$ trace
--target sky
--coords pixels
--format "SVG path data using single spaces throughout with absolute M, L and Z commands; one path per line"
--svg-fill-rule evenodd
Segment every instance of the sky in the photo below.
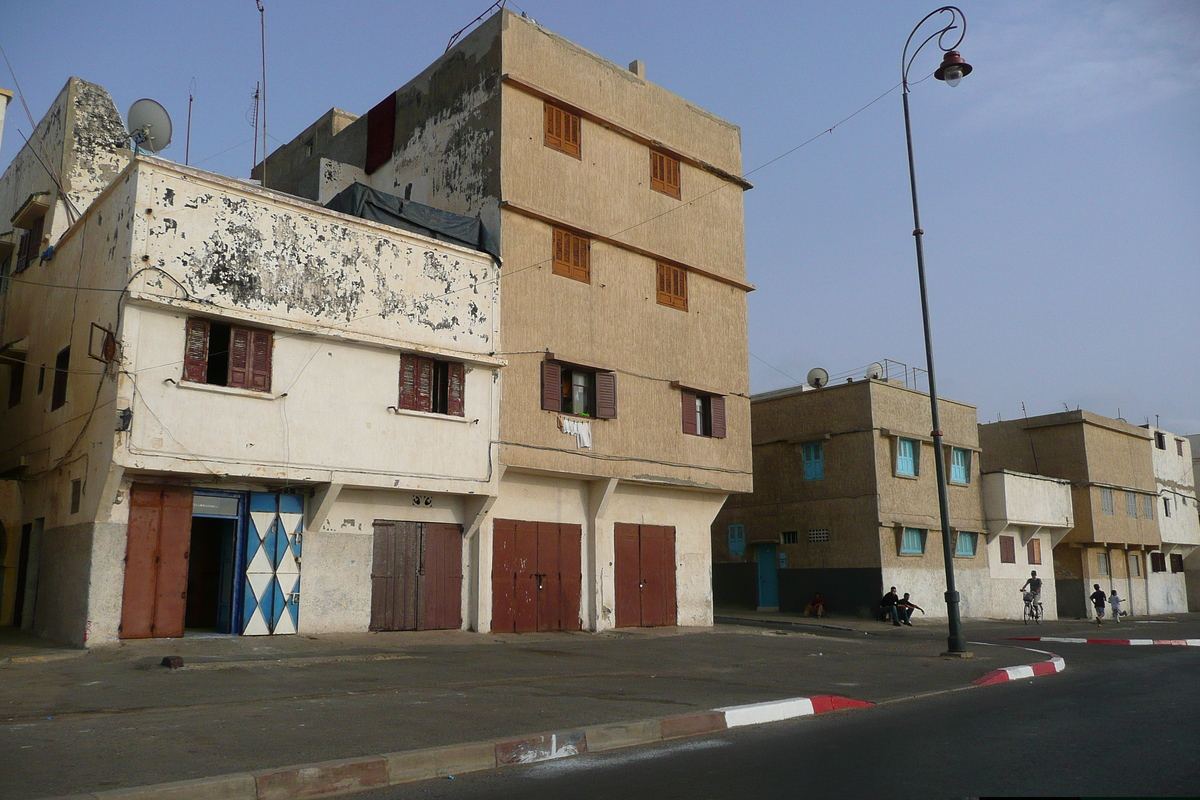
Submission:
M 912 122 L 939 395 L 978 406 L 981 422 L 1080 408 L 1184 434 L 1200 432 L 1200 1 L 1087 0 L 962 2 L 967 31 L 959 50 L 975 70 L 954 89 L 926 77 L 941 61 L 933 43 L 919 54 L 910 73 Z M 648 79 L 741 127 L 744 170 L 756 187 L 745 194 L 748 278 L 759 289 L 749 295 L 751 391 L 761 392 L 801 383 L 817 365 L 841 381 L 884 359 L 925 367 L 900 91 L 901 52 L 910 32 L 937 5 L 913 0 L 723 3 L 706 0 L 521 0 L 508 6 L 618 65 L 644 60 Z M 189 161 L 195 167 L 245 178 L 253 162 L 252 94 L 261 74 L 259 15 L 253 0 L 172 3 L 150 0 L 1 0 L 0 43 L 10 65 L 0 64 L 0 87 L 19 90 L 37 120 L 72 74 L 108 88 L 122 113 L 141 96 L 160 100 L 175 120 L 176 136 L 162 157 L 184 162 L 189 92 L 193 97 Z M 449 37 L 486 9 L 487 0 L 266 0 L 267 120 L 270 147 L 288 141 L 332 106 L 360 115 L 443 53 Z M 9 107 L 0 152 L 5 169 L 31 129 L 19 96 Z

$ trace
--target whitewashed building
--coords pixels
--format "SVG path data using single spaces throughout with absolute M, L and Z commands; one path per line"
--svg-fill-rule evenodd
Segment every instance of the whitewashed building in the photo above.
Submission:
M 1198 512 L 1193 460 L 1192 443 L 1187 437 L 1176 435 L 1151 425 L 1144 425 L 1152 435 L 1151 445 L 1154 476 L 1158 495 L 1156 506 L 1162 547 L 1150 553 L 1146 581 L 1146 606 L 1150 614 L 1188 611 L 1190 606 L 1186 570 L 1189 556 L 1200 546 L 1200 516 Z

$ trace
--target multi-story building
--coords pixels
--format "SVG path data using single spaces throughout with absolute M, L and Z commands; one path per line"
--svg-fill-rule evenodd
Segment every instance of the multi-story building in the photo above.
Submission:
M 875 615 L 882 594 L 892 585 L 909 594 L 933 617 L 944 616 L 945 570 L 928 395 L 894 381 L 865 379 L 814 389 L 798 387 L 755 395 L 752 400 L 755 487 L 752 495 L 732 496 L 713 525 L 714 581 L 719 603 L 799 611 L 819 591 L 831 613 Z M 941 405 L 956 581 L 963 616 L 992 616 L 994 604 L 981 485 L 975 407 L 944 399 Z M 1019 601 L 1006 614 L 1021 613 Z
M 712 619 L 709 526 L 729 494 L 751 489 L 745 260 L 739 129 L 648 81 L 641 61 L 622 69 L 510 11 L 492 16 L 416 77 L 353 122 L 332 111 L 270 157 L 256 172 L 269 186 L 323 202 L 355 183 L 390 196 L 393 206 L 416 201 L 480 220 L 502 253 L 500 357 L 505 359 L 498 443 L 498 487 L 477 536 L 476 570 L 467 578 L 479 603 L 470 624 L 479 630 L 593 629 L 630 625 L 708 625 Z
M 1200 548 L 1193 548 L 1190 554 L 1184 556 L 1185 579 L 1188 601 L 1188 611 L 1200 611 Z M 1190 445 L 1192 456 L 1192 466 L 1193 488 L 1195 485 L 1195 476 L 1200 473 L 1200 434 L 1193 434 L 1185 437 Z M 1200 518 L 1200 504 L 1196 508 L 1198 518 Z
M 1074 526 L 1053 548 L 1055 595 L 1059 617 L 1087 618 L 1090 607 L 1086 599 L 1096 583 L 1106 591 L 1116 588 L 1130 600 L 1125 609 L 1131 613 L 1146 614 L 1148 593 L 1146 576 L 1148 555 L 1160 547 L 1156 486 L 1149 444 L 1152 435 L 1143 428 L 1088 412 L 1076 410 L 1028 418 L 979 425 L 979 437 L 984 471 L 1010 470 L 1068 480 L 1071 484 Z
M 7 398 L 0 415 L 0 509 L 4 563 L 3 620 L 64 641 L 93 644 L 124 638 L 178 636 L 191 629 L 253 634 L 460 626 L 472 601 L 463 573 L 477 568 L 469 544 L 496 489 L 499 389 L 497 260 L 480 245 L 477 221 L 412 208 L 399 228 L 130 151 L 120 117 L 103 88 L 72 78 L 0 181 L 0 219 L 12 219 L 16 232 L 7 236 L 0 352 Z
M 1162 548 L 1150 553 L 1146 587 L 1146 606 L 1149 613 L 1189 611 L 1188 590 L 1185 572 L 1186 559 L 1200 544 L 1200 515 L 1198 511 L 1193 462 L 1192 444 L 1189 439 L 1147 424 L 1141 427 L 1150 432 L 1153 470 L 1158 497 L 1158 524 Z

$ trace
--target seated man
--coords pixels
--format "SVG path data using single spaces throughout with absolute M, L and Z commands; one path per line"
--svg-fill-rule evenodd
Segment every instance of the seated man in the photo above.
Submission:
M 896 593 L 896 587 L 893 586 L 881 599 L 880 604 L 882 610 L 881 619 L 885 619 L 890 618 L 894 626 L 901 626 L 898 607 L 897 606 L 899 599 Z
M 896 606 L 900 617 L 904 625 L 912 626 L 911 617 L 914 610 L 920 610 L 924 613 L 924 609 L 915 604 L 910 598 L 910 593 L 904 593 L 903 598 L 898 601 Z
M 819 618 L 823 618 L 825 611 L 825 602 L 818 591 L 809 603 L 805 606 L 805 616 L 815 616 Z

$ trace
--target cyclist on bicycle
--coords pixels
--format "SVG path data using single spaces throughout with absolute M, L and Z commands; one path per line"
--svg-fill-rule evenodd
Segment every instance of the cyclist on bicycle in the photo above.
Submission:
M 1037 577 L 1036 571 L 1031 571 L 1031 576 L 1023 585 L 1020 590 L 1023 594 L 1027 589 L 1030 596 L 1024 599 L 1036 604 L 1040 604 L 1040 595 L 1042 587 L 1042 580 Z

